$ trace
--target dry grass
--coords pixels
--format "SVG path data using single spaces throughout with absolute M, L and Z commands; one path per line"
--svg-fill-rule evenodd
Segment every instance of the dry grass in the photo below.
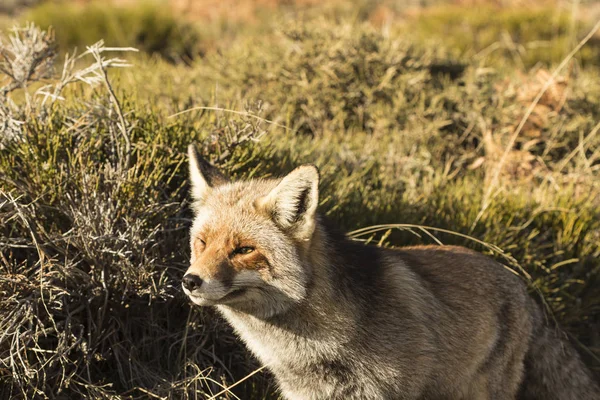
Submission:
M 541 100 L 546 96 L 545 103 L 546 108 L 550 103 L 554 97 L 555 100 L 558 91 L 556 79 L 581 48 L 585 45 L 600 28 L 600 21 L 598 21 L 590 31 L 565 58 L 556 68 L 551 75 L 545 74 L 547 78 L 526 110 L 518 125 L 511 136 L 508 143 L 497 164 L 494 169 L 484 197 L 481 210 L 474 222 L 475 225 L 484 213 L 489 205 L 493 192 L 498 186 L 498 181 L 506 160 L 509 155 L 512 151 L 517 139 L 525 125 L 536 108 L 544 104 L 540 104 Z M 560 102 L 564 104 L 564 92 L 558 98 Z M 523 157 L 526 161 L 530 161 L 534 157 L 528 158 Z M 535 76 L 539 79 L 540 73 Z M 550 88 L 554 89 L 549 92 Z

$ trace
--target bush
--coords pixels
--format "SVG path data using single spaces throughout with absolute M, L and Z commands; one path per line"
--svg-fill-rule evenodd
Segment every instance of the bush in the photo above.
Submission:
M 225 87 L 244 87 L 244 95 L 250 98 L 257 97 L 276 108 L 278 115 L 285 115 L 284 123 L 295 131 L 316 135 L 328 131 L 373 132 L 389 132 L 399 126 L 409 122 L 414 105 L 426 108 L 430 105 L 423 101 L 425 96 L 434 96 L 443 92 L 443 81 L 460 76 L 465 67 L 456 63 L 443 52 L 429 47 L 419 47 L 407 40 L 389 40 L 367 25 L 362 25 L 360 29 L 348 24 L 342 24 L 333 29 L 318 29 L 324 22 L 294 24 L 282 29 L 277 37 L 267 42 L 251 44 L 242 40 L 223 52 L 223 56 L 216 62 L 219 83 Z
M 522 68 L 530 68 L 539 63 L 546 65 L 559 62 L 565 57 L 578 41 L 591 27 L 579 20 L 568 11 L 555 7 L 534 7 L 530 9 L 514 7 L 500 8 L 480 5 L 472 8 L 449 6 L 436 7 L 420 14 L 417 18 L 407 20 L 406 29 L 399 28 L 409 34 L 414 34 L 422 40 L 432 40 L 443 41 L 447 46 L 454 48 L 471 57 L 476 54 L 478 58 L 493 64 L 510 60 L 510 65 L 516 65 Z M 593 65 L 600 55 L 600 47 L 596 41 L 581 51 L 576 57 L 584 64 Z
M 102 39 L 108 47 L 135 47 L 150 54 L 156 54 L 171 62 L 188 62 L 197 56 L 201 50 L 198 45 L 200 39 L 197 30 L 191 25 L 177 20 L 171 13 L 168 7 L 157 2 L 143 2 L 134 6 L 109 7 L 98 2 L 83 6 L 70 3 L 45 3 L 34 8 L 25 14 L 24 19 L 32 22 L 44 29 L 55 28 L 57 42 L 64 53 L 75 48 L 82 49 Z
M 4 0 L 0 6 L 0 14 L 3 13 L 10 14 L 14 14 L 26 7 L 29 7 L 35 4 L 40 2 L 40 0 Z

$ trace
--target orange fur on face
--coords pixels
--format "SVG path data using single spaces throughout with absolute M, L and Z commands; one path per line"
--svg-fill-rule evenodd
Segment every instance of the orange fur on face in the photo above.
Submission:
M 245 270 L 253 270 L 258 271 L 263 273 L 263 274 L 270 271 L 270 265 L 266 256 L 264 256 L 257 248 L 254 251 L 248 254 L 242 254 L 235 256 L 232 260 L 233 267 L 238 271 Z
M 256 246 L 253 242 L 232 235 L 224 229 L 212 229 L 208 228 L 201 233 L 193 242 L 192 246 L 195 258 L 193 264 L 194 269 L 201 271 L 201 276 L 205 279 L 231 280 L 235 274 L 245 270 L 251 270 L 265 272 L 270 271 L 270 267 L 267 257 Z M 255 250 L 247 254 L 236 254 L 235 249 L 244 247 L 250 247 Z

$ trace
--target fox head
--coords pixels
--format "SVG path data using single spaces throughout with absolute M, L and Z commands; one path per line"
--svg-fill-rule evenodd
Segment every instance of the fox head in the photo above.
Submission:
M 190 232 L 191 264 L 185 274 L 182 284 L 185 293 L 196 305 L 221 305 L 261 317 L 268 317 L 287 310 L 290 306 L 303 300 L 306 296 L 311 273 L 306 257 L 316 225 L 319 175 L 316 166 L 302 165 L 281 179 L 231 182 L 213 166 L 199 156 L 193 145 L 188 148 L 191 186 L 191 192 L 194 202 L 195 217 Z

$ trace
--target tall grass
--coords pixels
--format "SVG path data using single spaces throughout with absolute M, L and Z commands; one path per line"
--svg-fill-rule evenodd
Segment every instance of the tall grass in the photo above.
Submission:
M 423 12 L 407 23 L 407 30 L 412 31 L 423 40 L 441 40 L 465 55 L 489 62 L 501 62 L 508 60 L 510 64 L 523 68 L 530 68 L 541 62 L 546 64 L 560 62 L 577 43 L 577 38 L 585 34 L 586 24 L 573 22 L 578 20 L 578 16 L 573 14 L 576 10 L 565 8 L 556 2 L 553 6 L 530 8 L 511 7 L 501 8 L 488 5 L 479 5 L 467 11 L 463 7 L 451 6 L 440 6 Z M 594 64 L 600 51 L 598 44 L 595 40 L 591 45 L 579 52 L 579 61 L 584 64 Z
M 158 55 L 171 62 L 189 62 L 203 51 L 201 44 L 201 38 L 197 30 L 189 23 L 179 20 L 166 5 L 156 1 L 143 2 L 133 5 L 118 7 L 108 7 L 100 2 L 82 5 L 64 1 L 58 4 L 47 2 L 27 11 L 21 18 L 34 23 L 44 29 L 56 27 L 57 42 L 64 53 L 76 48 L 82 49 L 102 39 L 110 47 L 126 47 L 133 46 L 145 52 Z

